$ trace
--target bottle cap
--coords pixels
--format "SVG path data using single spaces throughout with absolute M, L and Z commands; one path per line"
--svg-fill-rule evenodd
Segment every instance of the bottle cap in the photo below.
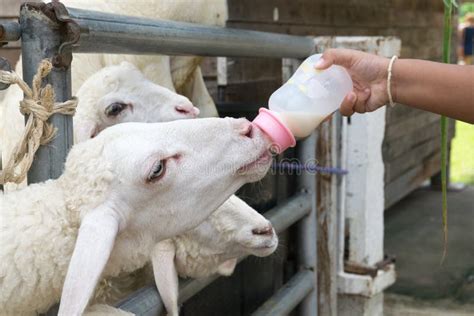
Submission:
M 296 146 L 296 141 L 293 135 L 286 125 L 282 121 L 276 113 L 265 108 L 260 108 L 259 113 L 253 122 L 256 125 L 268 135 L 276 145 L 276 151 L 279 153 L 284 152 L 287 148 Z

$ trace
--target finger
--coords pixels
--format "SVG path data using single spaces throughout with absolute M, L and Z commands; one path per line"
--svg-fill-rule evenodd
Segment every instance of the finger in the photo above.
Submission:
M 351 93 L 347 94 L 342 103 L 340 107 L 340 113 L 345 116 L 351 116 L 354 112 L 354 106 L 357 101 L 357 95 L 353 92 L 349 92 Z
M 334 58 L 328 53 L 324 53 L 322 57 L 314 64 L 315 69 L 319 70 L 323 70 L 329 68 L 334 62 Z
M 319 70 L 327 69 L 329 67 L 334 64 L 342 66 L 349 69 L 352 64 L 355 57 L 356 57 L 357 51 L 352 50 L 348 49 L 329 49 L 324 52 L 322 56 L 315 65 L 315 68 Z
M 353 108 L 355 112 L 359 113 L 363 113 L 367 112 L 367 102 L 370 97 L 371 93 L 371 90 L 368 88 L 365 89 L 357 92 L 357 100 Z

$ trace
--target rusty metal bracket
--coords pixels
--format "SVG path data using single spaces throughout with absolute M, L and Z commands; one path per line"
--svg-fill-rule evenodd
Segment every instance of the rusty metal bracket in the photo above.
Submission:
M 394 264 L 396 261 L 396 257 L 393 255 L 391 255 L 385 254 L 383 260 L 376 263 L 375 266 L 377 269 L 382 270 L 387 270 L 389 265 L 392 264 Z
M 349 261 L 345 261 L 344 266 L 344 271 L 348 273 L 363 275 L 368 275 L 373 278 L 377 276 L 379 270 L 387 270 L 389 265 L 395 263 L 396 260 L 394 256 L 385 255 L 383 260 L 374 264 L 374 266 L 363 265 L 361 264 Z
M 41 2 L 40 3 L 32 2 L 23 3 L 21 7 L 25 6 L 41 12 L 52 21 L 58 24 L 62 38 L 62 42 L 58 49 L 58 52 L 52 57 L 52 63 L 54 67 L 62 68 L 66 68 L 71 65 L 72 57 L 72 49 L 79 40 L 80 38 L 80 27 L 77 22 L 70 17 L 66 7 L 62 3 L 57 0 L 53 0 L 52 2 L 46 4 Z

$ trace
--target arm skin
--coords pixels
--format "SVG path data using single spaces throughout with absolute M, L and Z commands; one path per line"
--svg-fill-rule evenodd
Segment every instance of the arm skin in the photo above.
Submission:
M 473 124 L 474 124 L 474 66 L 450 65 L 420 60 L 404 59 L 394 61 L 391 85 L 394 101 L 419 109 L 436 113 Z M 349 116 L 355 112 L 360 113 L 371 112 L 388 103 L 387 84 L 387 76 L 389 60 L 386 58 L 354 50 L 342 49 L 330 49 L 325 51 L 319 63 L 315 65 L 316 69 L 325 69 L 334 64 L 340 65 L 346 68 L 352 78 L 354 85 L 353 91 L 348 94 L 341 105 L 340 112 L 344 115 Z
M 392 85 L 394 93 L 394 101 L 404 104 L 423 110 L 432 112 L 447 116 L 452 118 L 474 124 L 474 66 L 468 66 L 452 65 L 419 60 L 402 59 L 395 62 L 392 72 L 393 76 L 393 80 Z

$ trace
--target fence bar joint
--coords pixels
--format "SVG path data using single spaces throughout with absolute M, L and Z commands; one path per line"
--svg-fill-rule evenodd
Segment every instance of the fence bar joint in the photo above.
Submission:
M 59 51 L 64 39 L 64 35 L 61 31 L 61 26 L 62 22 L 58 21 L 51 14 L 52 10 L 47 8 L 45 3 L 24 3 L 21 7 L 20 13 L 21 37 L 23 72 L 23 78 L 27 84 L 31 86 L 33 78 L 41 61 L 46 58 L 52 60 Z M 33 163 L 28 175 L 28 182 L 31 183 L 41 182 L 51 178 L 54 179 L 59 177 L 63 170 L 65 158 L 73 142 L 72 125 L 72 117 L 59 114 L 54 114 L 49 120 L 57 129 L 56 137 L 47 145 L 40 147 L 37 152 Z M 51 72 L 45 81 L 53 87 L 57 103 L 70 99 L 71 95 L 70 65 L 60 65 L 56 64 Z M 72 55 L 72 51 L 67 54 Z

